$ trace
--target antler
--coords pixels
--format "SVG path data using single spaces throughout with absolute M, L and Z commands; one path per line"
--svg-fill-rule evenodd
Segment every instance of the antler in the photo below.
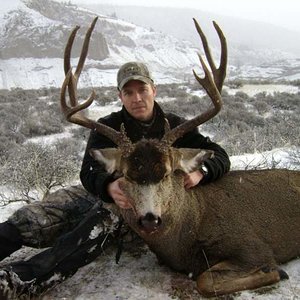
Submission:
M 198 54 L 201 64 L 205 74 L 205 78 L 200 78 L 193 69 L 193 73 L 196 79 L 200 84 L 206 91 L 208 95 L 212 100 L 213 106 L 205 112 L 182 124 L 171 130 L 166 131 L 162 141 L 168 145 L 172 145 L 177 139 L 193 129 L 209 120 L 219 113 L 221 109 L 222 105 L 222 99 L 220 94 L 222 89 L 223 83 L 226 75 L 227 57 L 227 46 L 226 39 L 222 31 L 218 25 L 214 21 L 213 24 L 219 37 L 221 44 L 221 56 L 219 68 L 216 67 L 212 58 L 206 37 L 205 36 L 197 21 L 193 18 L 195 25 L 196 29 L 201 39 L 206 57 L 211 69 L 213 77 L 211 75 L 202 57 Z
M 119 147 L 123 149 L 124 156 L 132 147 L 132 144 L 130 140 L 126 135 L 124 125 L 119 132 L 103 124 L 90 119 L 84 116 L 81 111 L 91 105 L 96 96 L 93 90 L 88 99 L 81 104 L 78 104 L 77 95 L 77 84 L 87 56 L 91 34 L 99 17 L 96 17 L 91 24 L 91 25 L 86 34 L 82 48 L 78 64 L 74 75 L 72 72 L 70 60 L 72 47 L 76 34 L 80 27 L 76 26 L 71 33 L 66 45 L 64 55 L 64 69 L 66 77 L 65 78 L 61 90 L 61 109 L 68 121 L 96 131 L 105 136 L 115 143 Z M 67 86 L 70 100 L 70 106 L 67 105 L 66 96 L 66 92 Z

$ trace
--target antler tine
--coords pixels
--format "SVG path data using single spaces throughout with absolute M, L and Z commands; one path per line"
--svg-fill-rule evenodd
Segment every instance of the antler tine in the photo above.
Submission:
M 93 90 L 92 93 L 86 101 L 85 101 L 81 104 L 75 106 L 69 107 L 66 102 L 66 88 L 70 82 L 72 75 L 72 73 L 70 69 L 66 76 L 61 89 L 61 109 L 67 120 L 70 122 L 78 124 L 76 121 L 78 118 L 78 114 L 75 114 L 78 112 L 90 106 L 95 98 L 96 94 Z M 94 127 L 89 127 L 90 129 L 94 129 Z M 82 120 L 83 116 L 79 115 Z
M 213 23 L 214 27 L 217 32 L 218 35 L 221 43 L 221 56 L 219 68 L 216 68 L 214 61 L 211 54 L 207 39 L 203 31 L 198 23 L 194 17 L 193 19 L 194 23 L 197 31 L 201 39 L 206 57 L 212 71 L 215 83 L 220 93 L 221 93 L 222 88 L 224 80 L 226 76 L 227 58 L 227 46 L 226 39 L 222 31 L 216 22 L 214 20 Z
M 71 70 L 71 61 L 70 63 L 71 52 L 73 44 L 76 34 L 80 27 L 76 26 L 72 31 L 67 42 L 64 53 L 64 71 L 66 76 Z M 77 82 L 75 82 L 75 79 L 73 74 L 71 73 L 69 76 L 70 78 L 68 86 L 68 90 L 71 104 L 73 106 L 77 105 L 77 99 L 76 90 Z
M 210 73 L 210 72 L 201 56 L 198 54 L 200 61 L 202 67 L 205 74 L 204 78 L 200 78 L 193 69 L 193 73 L 196 79 L 205 90 L 212 101 L 213 106 L 203 113 L 197 116 L 192 119 L 185 122 L 169 131 L 165 131 L 165 135 L 161 141 L 167 145 L 171 145 L 179 138 L 188 132 L 212 118 L 221 111 L 222 103 L 222 99 L 220 93 L 224 79 L 225 79 L 227 58 L 227 51 L 223 51 L 223 49 L 227 49 L 226 40 L 221 30 L 217 25 L 218 34 L 222 33 L 222 57 L 219 69 L 216 69 L 214 62 L 212 59 L 206 37 L 200 27 L 196 20 L 194 19 L 195 26 L 201 38 L 207 59 L 212 70 L 213 78 Z M 217 81 L 220 75 L 222 80 Z M 217 85 L 218 82 L 219 88 Z
M 215 72 L 216 70 L 215 64 L 212 58 L 212 57 L 209 46 L 207 40 L 207 39 L 199 24 L 196 20 L 197 19 L 193 18 L 194 23 L 197 31 L 201 39 L 202 43 L 205 53 L 207 60 L 208 61 L 211 68 L 212 72 Z
M 121 133 L 103 124 L 90 119 L 81 114 L 82 110 L 90 106 L 95 98 L 95 92 L 93 91 L 87 100 L 80 104 L 79 105 L 76 97 L 77 83 L 87 55 L 90 38 L 98 18 L 96 17 L 88 30 L 85 38 L 80 56 L 79 62 L 74 76 L 71 69 L 70 59 L 72 47 L 76 34 L 80 26 L 76 26 L 71 33 L 66 46 L 64 56 L 64 70 L 66 75 L 61 90 L 61 109 L 63 113 L 68 121 L 96 131 L 110 139 L 114 143 L 121 148 L 124 155 L 127 155 L 132 147 L 132 144 L 123 127 L 121 129 Z M 67 105 L 66 96 L 66 90 L 68 86 L 68 90 L 70 99 L 70 106 Z
M 213 20 L 213 25 L 219 37 L 219 39 L 221 43 L 221 55 L 219 68 L 216 70 L 217 74 L 214 79 L 217 87 L 220 93 L 221 93 L 222 87 L 226 76 L 227 62 L 228 54 L 226 38 L 224 35 L 224 34 L 218 24 L 214 21 Z
M 80 29 L 80 26 L 77 25 L 72 31 L 70 35 L 69 36 L 65 49 L 64 54 L 64 71 L 66 76 L 67 74 L 71 68 L 70 58 L 71 56 L 71 52 L 74 40 L 78 30 Z
M 205 90 L 211 99 L 216 109 L 218 110 L 217 113 L 220 111 L 222 103 L 221 96 L 211 75 L 203 59 L 199 53 L 198 52 L 198 56 L 203 70 L 205 74 L 205 78 L 200 78 L 196 73 L 194 69 L 193 70 L 193 74 L 196 79 Z
M 88 52 L 90 39 L 96 23 L 98 19 L 98 17 L 95 17 L 90 26 L 86 34 L 82 48 L 81 54 L 79 60 L 75 73 L 75 77 L 77 81 L 78 80 L 85 62 Z
M 98 19 L 98 17 L 96 17 L 92 22 L 86 34 L 82 48 L 78 64 L 74 75 L 72 74 L 70 82 L 69 80 L 68 90 L 72 106 L 78 105 L 77 104 L 77 94 L 76 96 L 77 86 L 78 80 L 80 76 L 82 70 L 88 53 L 89 44 L 92 32 Z M 74 40 L 78 30 L 80 29 L 80 26 L 76 26 L 71 33 L 68 40 L 67 44 L 65 48 L 64 59 L 64 69 L 66 75 L 71 69 L 71 67 L 70 58 Z

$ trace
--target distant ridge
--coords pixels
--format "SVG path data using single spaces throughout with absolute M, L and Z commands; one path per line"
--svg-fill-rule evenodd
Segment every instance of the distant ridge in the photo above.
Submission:
M 221 25 L 230 41 L 230 45 L 233 47 L 263 50 L 264 49 L 274 49 L 299 55 L 300 51 L 300 39 L 295 38 L 299 36 L 299 32 L 290 30 L 265 22 L 254 21 L 240 18 L 219 15 L 197 9 L 185 8 L 150 7 L 134 6 L 129 7 L 124 5 L 94 4 L 86 5 L 83 0 L 82 6 L 107 15 L 112 15 L 143 27 L 150 28 L 156 31 L 170 34 L 179 39 L 183 39 L 191 41 L 195 47 L 198 45 L 199 40 L 197 35 L 193 29 L 192 18 L 197 18 L 202 25 L 205 31 L 210 36 L 213 43 L 217 43 L 212 25 L 212 19 Z

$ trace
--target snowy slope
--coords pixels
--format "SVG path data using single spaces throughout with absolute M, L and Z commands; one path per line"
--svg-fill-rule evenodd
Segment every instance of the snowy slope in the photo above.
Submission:
M 77 58 L 85 32 L 91 21 L 97 14 L 71 5 L 63 4 L 48 0 L 36 0 L 26 1 L 16 0 L 15 9 L 2 13 L 0 20 L 1 53 L 0 58 L 0 88 L 10 88 L 14 87 L 27 88 L 54 87 L 59 87 L 64 76 L 62 69 L 62 60 L 64 47 L 68 36 L 74 26 L 78 24 L 82 26 L 74 46 L 73 56 Z M 145 61 L 150 65 L 153 72 L 159 72 L 159 78 L 168 77 L 171 73 L 181 79 L 187 73 L 191 74 L 191 70 L 197 62 L 196 49 L 191 47 L 190 43 L 179 41 L 172 37 L 164 34 L 148 30 L 130 23 L 100 15 L 99 19 L 93 34 L 87 62 L 81 81 L 83 86 L 90 86 L 102 84 L 114 85 L 115 81 L 110 78 L 111 72 L 115 78 L 117 66 L 131 60 Z M 39 6 L 40 1 L 44 3 L 43 7 Z
M 62 57 L 65 45 L 70 32 L 76 24 L 82 27 L 74 44 L 72 55 L 78 57 L 86 30 L 94 17 L 98 15 L 99 19 L 92 36 L 87 62 L 80 80 L 80 86 L 86 87 L 104 85 L 115 85 L 115 78 L 117 69 L 122 63 L 133 60 L 144 61 L 149 65 L 157 83 L 166 83 L 192 79 L 192 69 L 200 70 L 199 62 L 196 52 L 202 53 L 201 45 L 197 44 L 198 49 L 192 46 L 191 42 L 180 40 L 160 31 L 141 27 L 128 22 L 81 8 L 66 2 L 61 3 L 50 0 L 13 0 L 1 4 L 0 11 L 0 89 L 22 88 L 27 89 L 37 89 L 45 87 L 60 87 L 64 78 Z M 230 48 L 229 57 L 228 78 L 249 78 L 288 79 L 292 80 L 300 78 L 300 61 L 295 55 L 272 49 L 255 50 L 250 48 L 233 48 L 229 39 L 228 41 Z M 203 21 L 206 28 L 209 24 L 208 39 L 216 38 L 216 34 L 211 28 L 211 24 Z M 219 42 L 216 48 L 212 47 L 212 53 L 217 58 L 219 51 Z M 190 31 L 195 31 L 191 21 Z M 73 65 L 77 63 L 75 59 Z

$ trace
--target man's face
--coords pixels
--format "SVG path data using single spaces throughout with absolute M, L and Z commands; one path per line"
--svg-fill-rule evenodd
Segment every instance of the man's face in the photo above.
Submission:
M 124 106 L 130 115 L 136 119 L 140 121 L 147 121 L 151 119 L 153 115 L 154 99 L 156 95 L 156 88 L 153 86 L 137 80 L 131 80 L 126 84 L 120 92 L 119 96 Z

